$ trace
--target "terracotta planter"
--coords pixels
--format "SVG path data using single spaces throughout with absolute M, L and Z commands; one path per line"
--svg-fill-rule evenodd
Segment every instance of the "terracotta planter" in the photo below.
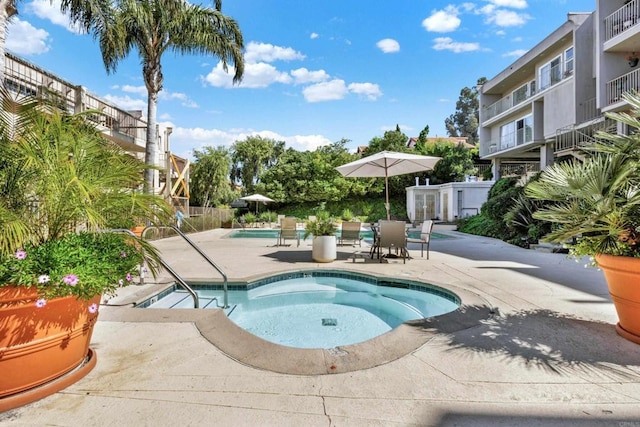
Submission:
M 640 344 L 640 258 L 627 257 L 604 255 L 597 255 L 596 258 L 598 265 L 603 271 L 609 287 L 610 295 L 615 306 L 619 321 L 616 327 L 617 333 L 628 340 Z
M 145 226 L 137 226 L 130 229 L 136 236 L 141 237 L 143 232 L 145 228 Z
M 2 287 L 0 291 L 0 373 L 0 408 L 6 409 L 6 402 L 15 394 L 31 390 L 61 377 L 82 365 L 90 354 L 89 345 L 94 325 L 98 316 L 97 307 L 100 301 L 100 295 L 90 300 L 80 300 L 73 296 L 58 298 L 47 301 L 45 306 L 40 308 L 36 307 L 37 295 L 35 290 L 22 287 Z M 37 393 L 32 401 L 45 396 Z M 83 375 L 74 379 L 76 381 L 89 372 L 85 369 Z M 30 403 L 21 399 L 20 404 Z M 48 394 L 62 389 L 59 387 Z M 65 387 L 70 385 L 67 378 Z M 96 365 L 94 359 L 92 367 Z

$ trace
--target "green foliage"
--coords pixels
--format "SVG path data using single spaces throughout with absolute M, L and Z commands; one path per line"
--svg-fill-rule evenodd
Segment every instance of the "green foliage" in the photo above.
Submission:
M 456 104 L 456 112 L 444 120 L 449 136 L 467 136 L 470 143 L 475 144 L 478 140 L 479 108 L 479 103 L 477 86 L 485 83 L 487 79 L 483 77 L 477 80 L 477 84 L 473 88 L 465 87 L 460 91 L 459 99 Z
M 275 212 L 270 211 L 261 212 L 259 217 L 261 221 L 269 223 L 272 223 L 277 221 L 278 214 Z
M 261 181 L 261 175 L 267 170 L 277 164 L 278 160 L 283 155 L 285 143 L 282 141 L 277 141 L 259 136 L 249 136 L 243 141 L 236 141 L 232 146 L 232 157 L 231 180 L 242 184 L 245 194 L 251 194 L 256 192 L 256 184 Z
M 510 230 L 522 238 L 526 237 L 529 242 L 537 242 L 545 235 L 551 231 L 551 223 L 539 220 L 534 217 L 535 212 L 545 206 L 545 202 L 526 197 L 524 193 L 520 193 L 514 198 L 512 206 L 505 216 L 505 221 Z M 539 178 L 540 174 L 531 178 L 529 182 L 536 182 Z
M 197 150 L 193 151 L 195 160 L 191 167 L 190 178 L 190 184 L 191 204 L 195 206 L 218 206 L 232 201 L 237 197 L 237 193 L 233 191 L 229 178 L 231 169 L 231 156 L 229 150 L 223 147 L 204 147 L 203 151 Z
M 344 221 L 351 221 L 353 218 L 354 217 L 353 213 L 350 208 L 346 208 L 344 209 L 343 209 L 341 217 Z
M 113 2 L 90 2 L 81 6 L 73 18 L 80 17 L 99 42 L 104 64 L 108 73 L 115 72 L 118 64 L 128 56 L 132 50 L 137 50 L 141 61 L 143 78 L 148 94 L 146 149 L 145 162 L 152 166 L 156 156 L 156 116 L 158 95 L 163 88 L 162 55 L 169 51 L 175 54 L 202 54 L 217 57 L 225 70 L 232 64 L 234 72 L 233 82 L 238 84 L 244 72 L 244 42 L 237 21 L 221 13 L 221 0 L 216 0 L 215 9 L 183 1 L 163 0 L 135 1 L 122 0 Z M 151 190 L 153 174 L 148 168 L 145 172 L 146 189 Z M 64 5 L 74 4 L 77 2 L 64 2 Z
M 335 235 L 337 228 L 336 224 L 331 216 L 328 211 L 322 210 L 318 210 L 316 213 L 316 220 L 307 220 L 305 223 L 305 230 L 303 238 L 306 240 L 310 235 L 317 236 L 330 236 Z
M 439 184 L 451 182 L 460 182 L 464 181 L 465 175 L 469 175 L 475 173 L 473 157 L 473 151 L 461 144 L 457 144 L 444 140 L 439 140 L 435 142 L 425 145 L 420 148 L 419 154 L 439 157 L 443 158 L 435 165 L 434 170 L 421 175 L 430 177 L 430 184 Z
M 244 219 L 247 224 L 252 224 L 257 222 L 258 218 L 256 215 L 250 212 L 248 212 L 243 215 Z
M 569 251 L 575 256 L 602 254 L 640 257 L 640 134 L 622 135 L 599 133 L 600 142 L 588 148 L 591 155 L 583 162 L 573 161 L 554 164 L 541 174 L 540 180 L 529 184 L 525 190 L 528 197 L 548 202 L 543 209 L 537 211 L 534 217 L 554 224 L 553 230 L 545 237 L 546 241 L 561 243 L 577 238 L 577 243 Z M 633 108 L 633 113 L 612 113 L 607 116 L 634 129 L 640 128 L 640 96 L 636 94 L 625 94 L 624 98 Z
M 148 250 L 154 250 L 151 246 L 128 235 L 112 233 L 70 233 L 60 238 L 48 241 L 38 246 L 29 245 L 13 254 L 0 257 L 0 286 L 17 285 L 36 288 L 40 297 L 46 299 L 70 295 L 74 295 L 80 298 L 88 299 L 101 294 L 113 294 L 118 287 L 129 283 L 137 275 L 145 257 L 141 244 Z
M 394 131 L 385 131 L 383 138 L 375 137 L 370 141 L 368 146 L 362 156 L 368 156 L 383 151 L 391 151 L 402 152 L 407 151 L 407 144 L 408 138 L 400 129 L 398 125 Z

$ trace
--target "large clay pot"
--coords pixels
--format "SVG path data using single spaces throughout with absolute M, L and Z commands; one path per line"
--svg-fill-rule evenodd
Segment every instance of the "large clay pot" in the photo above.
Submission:
M 615 306 L 619 321 L 616 327 L 617 333 L 623 337 L 633 342 L 640 344 L 640 258 L 605 255 L 596 255 L 596 260 L 599 266 L 603 271 L 609 287 L 610 295 Z
M 314 236 L 312 244 L 312 257 L 313 261 L 321 263 L 326 263 L 334 261 L 337 257 L 337 245 L 336 236 Z
M 90 352 L 89 345 L 94 325 L 98 316 L 97 310 L 100 300 L 100 295 L 86 301 L 72 296 L 58 298 L 47 301 L 45 306 L 37 307 L 38 296 L 33 288 L 10 286 L 0 288 L 0 373 L 0 408 L 4 408 L 3 401 L 9 401 L 12 395 L 30 390 L 63 376 L 86 362 Z M 35 400 L 44 396 L 36 394 Z M 82 377 L 88 372 L 85 368 Z

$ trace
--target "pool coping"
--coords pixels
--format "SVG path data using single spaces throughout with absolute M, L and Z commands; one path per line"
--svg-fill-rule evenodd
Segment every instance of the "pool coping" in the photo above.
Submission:
M 416 351 L 435 337 L 473 328 L 494 315 L 494 310 L 486 300 L 476 293 L 450 284 L 444 285 L 411 278 L 411 281 L 428 284 L 449 290 L 460 297 L 462 304 L 456 311 L 434 317 L 406 322 L 388 332 L 364 342 L 327 349 L 308 349 L 288 347 L 267 341 L 248 332 L 229 320 L 222 309 L 142 309 L 123 303 L 118 306 L 101 306 L 99 321 L 128 322 L 193 323 L 203 337 L 230 358 L 240 363 L 260 369 L 292 375 L 319 375 L 349 372 L 371 368 L 397 360 Z M 237 282 L 248 282 L 271 276 L 273 272 L 233 280 Z M 169 286 L 165 284 L 150 288 L 147 298 L 158 289 Z M 395 277 L 380 274 L 380 278 L 391 279 Z M 363 273 L 347 269 L 339 269 L 352 273 Z M 143 293 L 139 293 L 134 296 L 141 300 Z

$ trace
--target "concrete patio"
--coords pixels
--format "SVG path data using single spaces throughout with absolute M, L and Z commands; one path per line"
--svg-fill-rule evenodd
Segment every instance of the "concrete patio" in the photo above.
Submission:
M 421 280 L 451 289 L 462 297 L 463 309 L 447 317 L 405 325 L 373 341 L 346 348 L 347 358 L 329 351 L 292 349 L 269 344 L 236 327 L 218 310 L 168 310 L 131 308 L 130 302 L 142 299 L 163 285 L 131 286 L 101 307 L 91 346 L 98 354 L 98 366 L 83 379 L 63 391 L 26 406 L 0 414 L 0 425 L 33 426 L 49 425 L 62 426 L 390 426 L 640 426 L 640 347 L 615 334 L 616 315 L 601 272 L 557 254 L 521 249 L 493 239 L 464 235 L 438 224 L 434 231 L 450 237 L 432 240 L 430 259 L 421 258 L 419 246 L 410 247 L 413 259 L 406 261 L 350 260 L 357 247 L 339 246 L 339 259 L 331 264 L 311 263 L 310 239 L 298 246 L 275 246 L 275 239 L 226 239 L 229 230 L 217 230 L 189 235 L 235 282 L 283 271 L 318 268 L 340 269 Z M 179 273 L 190 279 L 220 278 L 181 240 L 172 238 L 156 242 L 163 255 Z

